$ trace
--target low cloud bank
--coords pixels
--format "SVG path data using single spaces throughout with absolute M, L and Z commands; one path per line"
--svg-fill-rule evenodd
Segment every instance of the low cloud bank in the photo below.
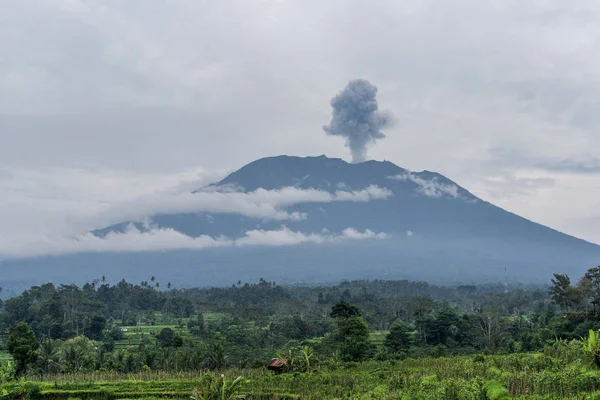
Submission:
M 232 213 L 254 218 L 276 220 L 300 220 L 306 217 L 303 213 L 288 212 L 283 209 L 295 204 L 308 203 L 326 203 L 342 201 L 361 202 L 385 199 L 393 195 L 390 190 L 372 185 L 361 190 L 355 191 L 337 191 L 333 193 L 314 189 L 301 189 L 293 187 L 287 187 L 277 190 L 258 189 L 248 193 L 238 191 L 222 190 L 217 187 L 191 193 L 182 193 L 174 195 L 159 195 L 145 196 L 134 201 L 117 205 L 99 215 L 91 225 L 95 226 L 107 225 L 129 221 L 141 221 L 153 215 L 162 214 L 198 213 Z
M 27 240 L 9 240 L 0 238 L 0 258 L 30 258 L 44 256 L 53 256 L 79 253 L 102 252 L 135 252 L 181 250 L 198 250 L 223 247 L 270 246 L 287 246 L 308 243 L 320 244 L 329 243 L 339 243 L 350 240 L 387 239 L 391 236 L 385 233 L 377 233 L 367 229 L 362 232 L 352 228 L 348 228 L 337 234 L 325 231 L 318 233 L 307 233 L 291 230 L 284 226 L 277 230 L 254 230 L 248 231 L 242 236 L 238 238 L 231 238 L 223 236 L 215 237 L 204 235 L 197 237 L 188 236 L 171 228 L 157 228 L 142 232 L 132 225 L 124 232 L 112 232 L 103 237 L 88 233 L 72 237 L 57 237 L 53 238 L 45 236 Z

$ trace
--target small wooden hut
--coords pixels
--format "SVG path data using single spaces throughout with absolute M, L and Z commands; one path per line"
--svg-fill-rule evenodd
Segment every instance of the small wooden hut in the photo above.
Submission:
M 267 366 L 267 369 L 273 371 L 277 372 L 281 372 L 284 371 L 287 365 L 287 359 L 279 358 L 273 358 L 269 363 Z

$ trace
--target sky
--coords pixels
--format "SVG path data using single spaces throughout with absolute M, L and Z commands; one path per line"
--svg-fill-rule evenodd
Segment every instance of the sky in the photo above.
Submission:
M 103 0 L 5 0 L 0 17 L 0 240 L 13 244 L 24 238 L 84 233 L 111 210 L 127 210 L 150 196 L 188 193 L 258 158 L 283 154 L 304 156 L 321 154 L 352 160 L 342 138 L 325 134 L 323 128 L 331 119 L 330 101 L 351 79 L 365 79 L 378 87 L 379 107 L 394 114 L 395 124 L 368 151 L 369 159 L 388 160 L 413 171 L 438 171 L 481 198 L 520 215 L 578 237 L 600 244 L 600 112 L 600 5 L 597 1 L 527 0 L 370 1 L 342 0 L 185 1 L 150 0 L 143 2 Z M 270 200 L 259 204 L 267 208 L 274 205 Z

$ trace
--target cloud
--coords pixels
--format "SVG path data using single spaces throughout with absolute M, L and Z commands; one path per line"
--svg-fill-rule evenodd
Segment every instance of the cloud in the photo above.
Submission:
M 495 197 L 508 197 L 518 195 L 527 195 L 539 190 L 552 188 L 556 183 L 555 179 L 548 177 L 536 177 L 512 175 L 503 175 L 499 176 L 491 176 L 486 179 L 486 185 L 490 194 Z
M 213 191 L 209 192 L 183 193 L 174 195 L 155 195 L 145 196 L 123 204 L 117 205 L 94 217 L 90 223 L 95 226 L 102 226 L 129 221 L 141 221 L 154 215 L 163 215 L 193 213 L 227 213 L 238 214 L 252 218 L 276 220 L 302 220 L 306 215 L 295 212 L 290 213 L 280 208 L 277 202 L 277 198 L 287 201 L 289 205 L 302 202 L 286 198 L 284 193 L 281 197 L 276 193 L 261 193 L 260 196 L 255 196 L 255 192 L 250 193 L 236 192 L 221 192 Z M 306 195 L 306 201 L 310 201 L 311 197 Z
M 579 173 L 600 173 L 600 158 L 588 154 L 564 159 L 548 160 L 539 161 L 535 166 L 544 169 L 555 171 Z
M 375 185 L 371 185 L 361 190 L 350 191 L 338 190 L 333 193 L 321 190 L 313 189 L 302 189 L 294 187 L 287 187 L 277 190 L 267 190 L 260 188 L 255 191 L 248 193 L 234 192 L 235 195 L 247 198 L 249 202 L 258 203 L 267 203 L 277 207 L 287 207 L 295 204 L 304 203 L 326 203 L 343 201 L 356 202 L 368 202 L 374 200 L 382 200 L 392 196 L 392 192 L 388 189 L 379 187 Z M 197 192 L 200 193 L 212 193 L 210 192 Z
M 135 171 L 124 172 L 93 165 L 82 165 L 70 168 L 52 167 L 37 169 L 8 166 L 0 167 L 0 232 L 0 236 L 22 236 L 42 234 L 47 235 L 68 235 L 98 228 L 105 221 L 99 215 L 111 215 L 110 211 L 135 202 L 140 197 L 153 197 L 164 198 L 175 197 L 190 190 L 213 182 L 223 176 L 224 172 L 207 171 L 199 168 L 186 169 L 172 173 L 150 173 Z
M 458 186 L 441 182 L 435 177 L 431 179 L 424 179 L 412 173 L 405 173 L 400 175 L 390 176 L 389 179 L 400 181 L 409 181 L 415 183 L 417 186 L 417 192 L 425 196 L 435 198 L 440 198 L 445 195 L 452 198 L 461 198 Z
M 343 231 L 343 238 L 354 239 L 369 239 L 373 238 L 380 239 L 386 239 L 390 237 L 387 233 L 376 233 L 368 229 L 363 232 L 358 231 L 352 228 L 348 228 Z
M 277 220 L 301 220 L 307 215 L 296 212 L 288 212 L 284 209 L 295 204 L 341 202 L 364 202 L 385 199 L 392 195 L 390 190 L 371 185 L 362 190 L 352 191 L 337 191 L 333 193 L 314 189 L 301 189 L 293 187 L 287 187 L 277 190 L 258 189 L 252 192 L 238 192 L 229 187 L 222 191 L 216 186 L 192 193 L 184 193 L 173 195 L 156 195 L 146 196 L 112 208 L 94 219 L 98 221 L 104 221 L 105 225 L 128 221 L 140 221 L 155 214 L 205 213 L 232 213 L 254 218 Z M 96 221 L 95 226 L 100 224 Z
M 189 238 L 176 231 L 153 230 L 142 235 L 132 231 L 126 236 L 110 236 L 109 241 L 102 241 L 87 232 L 116 223 L 130 221 L 145 221 L 154 214 L 191 213 L 233 213 L 259 219 L 278 220 L 296 220 L 304 218 L 304 214 L 286 211 L 286 207 L 302 203 L 349 201 L 362 202 L 388 198 L 392 193 L 387 189 L 371 186 L 361 190 L 330 193 L 318 190 L 306 190 L 290 187 L 279 190 L 259 190 L 249 193 L 239 192 L 237 188 L 213 188 L 191 193 L 194 188 L 203 187 L 223 177 L 224 172 L 213 172 L 195 168 L 171 174 L 122 173 L 97 166 L 82 166 L 77 168 L 48 168 L 36 170 L 17 168 L 0 168 L 0 247 L 4 254 L 31 255 L 66 253 L 77 251 L 124 251 L 128 248 L 139 251 L 155 248 L 196 248 L 227 245 L 228 240 L 217 238 Z
M 507 163 L 522 168 L 531 168 L 553 172 L 563 172 L 577 174 L 596 174 L 600 173 L 600 158 L 586 151 L 581 151 L 577 149 L 569 149 L 572 145 L 568 143 L 553 143 L 552 146 L 548 146 L 545 151 L 532 151 L 526 148 L 522 148 L 517 150 L 506 148 L 491 148 L 489 153 L 493 156 L 494 162 L 501 164 Z M 552 147 L 563 147 L 563 155 L 558 155 L 552 151 Z
M 192 195 L 191 190 L 203 187 L 222 178 L 225 172 L 216 172 L 195 168 L 169 174 L 137 173 L 126 173 L 95 166 L 82 166 L 77 168 L 60 168 L 28 169 L 9 167 L 0 168 L 0 222 L 0 235 L 53 234 L 71 234 L 103 227 L 117 222 L 142 220 L 157 213 L 230 212 L 257 218 L 281 220 L 289 219 L 293 220 L 302 219 L 302 214 L 285 212 L 285 208 L 298 203 L 348 201 L 364 202 L 388 198 L 392 194 L 388 189 L 371 186 L 355 191 L 338 191 L 334 193 L 310 189 L 306 190 L 290 187 L 279 190 L 258 190 L 251 193 L 238 192 L 238 188 L 215 188 L 202 190 Z
M 317 233 L 308 233 L 293 231 L 284 226 L 277 230 L 255 230 L 247 231 L 240 238 L 214 237 L 204 235 L 197 237 L 189 236 L 170 228 L 155 228 L 145 231 L 140 231 L 131 224 L 125 232 L 111 232 L 102 237 L 89 233 L 68 237 L 54 237 L 40 236 L 34 239 L 29 237 L 27 241 L 11 241 L 11 238 L 0 238 L 0 257 L 9 258 L 31 258 L 43 256 L 52 256 L 68 254 L 98 252 L 134 252 L 184 250 L 200 250 L 214 248 L 229 248 L 253 246 L 288 246 L 309 243 L 315 244 L 338 243 L 349 240 L 388 239 L 390 235 L 383 233 L 378 233 L 368 230 L 361 232 L 352 228 L 347 228 L 339 234 L 335 234 L 327 232 Z

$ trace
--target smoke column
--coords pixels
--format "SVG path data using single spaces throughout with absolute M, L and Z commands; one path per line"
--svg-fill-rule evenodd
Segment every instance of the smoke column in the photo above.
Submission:
M 332 112 L 332 118 L 330 124 L 323 127 L 324 131 L 329 135 L 340 136 L 346 138 L 346 146 L 350 148 L 354 164 L 365 161 L 369 144 L 385 137 L 381 130 L 392 125 L 392 119 L 389 114 L 378 110 L 378 104 L 376 99 L 377 87 L 362 79 L 357 79 L 349 82 L 347 86 L 331 100 Z

